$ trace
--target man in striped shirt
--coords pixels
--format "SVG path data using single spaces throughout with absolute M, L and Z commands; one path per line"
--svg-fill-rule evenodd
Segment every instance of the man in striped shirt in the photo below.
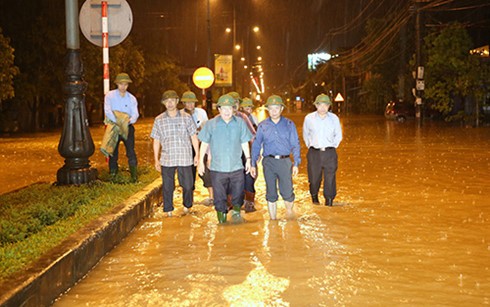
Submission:
M 196 126 L 191 116 L 184 112 L 180 112 L 177 108 L 179 97 L 176 92 L 172 90 L 163 92 L 162 101 L 166 108 L 165 112 L 156 117 L 150 137 L 154 139 L 153 144 L 155 169 L 161 173 L 164 205 L 164 211 L 170 218 L 174 209 L 173 202 L 173 195 L 175 188 L 174 177 L 177 170 L 179 183 L 183 190 L 183 197 L 184 213 L 188 213 L 193 204 L 193 186 L 194 182 L 192 172 L 192 165 L 197 165 L 199 149 Z M 196 151 L 197 155 L 193 158 L 192 147 Z

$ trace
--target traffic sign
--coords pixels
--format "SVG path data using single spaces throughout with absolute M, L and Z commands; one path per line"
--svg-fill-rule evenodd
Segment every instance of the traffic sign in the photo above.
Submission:
M 337 102 L 343 102 L 344 100 L 343 96 L 340 94 L 340 91 L 335 98 L 334 101 Z
M 126 0 L 107 0 L 108 8 L 108 29 L 109 47 L 115 46 L 123 41 L 131 31 L 133 20 L 132 12 L 130 7 Z M 103 47 L 102 32 L 102 6 L 100 0 L 86 0 L 80 10 L 80 14 L 79 18 L 80 28 L 84 36 L 92 43 L 100 47 Z
M 201 67 L 197 69 L 196 69 L 194 73 L 193 74 L 193 81 L 196 86 L 201 89 L 205 89 L 210 87 L 214 82 L 214 74 L 212 70 L 206 67 Z

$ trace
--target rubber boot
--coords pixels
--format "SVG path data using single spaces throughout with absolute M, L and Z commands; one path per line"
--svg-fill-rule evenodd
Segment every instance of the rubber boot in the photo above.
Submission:
M 239 223 L 243 222 L 243 218 L 241 216 L 240 212 L 241 206 L 237 205 L 234 205 L 233 208 L 231 215 L 233 223 Z
M 254 201 L 255 197 L 255 193 L 247 191 L 245 191 L 245 192 L 244 211 L 247 213 L 251 212 L 255 212 L 256 210 Z
M 110 180 L 113 181 L 116 179 L 118 173 L 118 169 L 117 168 L 115 169 L 110 169 Z
M 268 209 L 271 221 L 272 220 L 276 220 L 277 218 L 277 207 L 276 202 L 268 202 Z
M 131 177 L 131 181 L 132 183 L 136 183 L 138 181 L 138 177 L 137 166 L 129 166 Z
M 294 204 L 293 202 L 284 201 L 286 209 L 286 214 L 288 218 L 293 218 L 294 216 L 294 212 L 293 208 Z
M 222 212 L 218 211 L 217 210 L 217 214 L 218 222 L 221 224 L 226 223 L 227 217 L 227 213 Z

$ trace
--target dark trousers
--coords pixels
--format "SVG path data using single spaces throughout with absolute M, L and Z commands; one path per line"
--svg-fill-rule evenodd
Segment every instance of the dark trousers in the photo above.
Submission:
M 214 194 L 214 203 L 216 211 L 227 213 L 228 211 L 227 199 L 228 195 L 231 195 L 231 199 L 232 205 L 237 206 L 237 205 L 241 206 L 243 204 L 244 196 L 244 174 L 242 169 L 232 172 L 224 172 L 210 171 L 212 183 Z
M 252 177 L 250 173 L 246 174 L 246 172 L 244 168 L 245 184 L 244 189 L 246 192 L 255 193 L 255 189 L 254 187 L 255 181 L 256 179 Z M 242 154 L 242 161 L 245 168 L 246 163 L 246 159 L 244 154 Z
M 335 148 L 328 148 L 324 151 L 316 150 L 309 147 L 307 155 L 307 165 L 310 195 L 318 195 L 319 190 L 322 182 L 322 173 L 324 178 L 323 193 L 324 197 L 334 199 L 336 195 L 336 171 L 338 167 L 338 157 Z
M 191 166 L 179 167 L 167 167 L 161 166 L 162 186 L 162 190 L 164 206 L 164 212 L 174 211 L 173 198 L 175 187 L 175 173 L 177 169 L 179 185 L 183 188 L 183 205 L 188 208 L 192 207 L 193 203 L 193 181 L 192 170 Z
M 295 200 L 295 196 L 293 188 L 292 173 L 292 163 L 289 158 L 281 159 L 275 159 L 271 157 L 264 157 L 262 161 L 263 169 L 264 176 L 266 184 L 266 200 L 269 202 L 276 202 L 278 199 L 278 189 L 284 201 L 292 202 Z
M 109 170 L 112 172 L 118 170 L 118 165 L 119 145 L 121 141 L 122 141 L 126 149 L 126 155 L 128 159 L 128 166 L 137 166 L 137 159 L 135 149 L 135 129 L 133 125 L 129 125 L 128 130 L 128 135 L 126 141 L 120 135 L 119 137 L 112 156 L 109 157 Z
M 206 189 L 212 187 L 209 168 L 207 166 L 207 162 L 208 156 L 206 153 L 204 156 L 203 162 L 205 165 L 205 171 L 203 175 L 199 175 L 199 176 L 203 181 L 203 185 Z M 191 189 L 195 190 L 195 183 L 197 171 L 197 167 L 193 165 L 192 166 L 193 184 L 193 188 Z M 194 159 L 196 152 L 195 154 L 194 148 L 192 148 L 193 153 L 193 157 Z

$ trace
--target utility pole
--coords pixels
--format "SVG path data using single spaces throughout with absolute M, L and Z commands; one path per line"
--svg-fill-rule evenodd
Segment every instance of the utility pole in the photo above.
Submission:
M 211 56 L 211 34 L 210 15 L 210 0 L 207 0 L 207 65 L 211 70 L 211 61 L 212 63 Z
M 423 27 L 424 22 L 421 7 L 423 3 L 428 2 L 428 0 L 415 0 L 416 20 L 415 19 L 416 41 L 416 59 L 415 84 L 415 98 L 416 118 L 422 119 L 423 115 L 423 92 L 425 88 L 424 73 L 424 68 L 422 60 L 422 53 Z

